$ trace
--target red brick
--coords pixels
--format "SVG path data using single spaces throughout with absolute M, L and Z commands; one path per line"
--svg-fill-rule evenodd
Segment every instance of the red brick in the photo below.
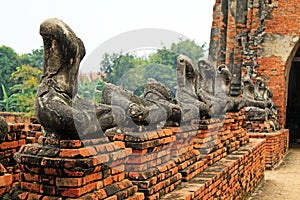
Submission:
M 109 155 L 107 154 L 102 154 L 94 156 L 93 157 L 93 164 L 96 165 L 102 164 L 107 162 L 111 159 L 109 159 Z
M 106 178 L 103 180 L 103 185 L 105 186 L 109 185 L 113 183 L 113 177 L 111 176 Z
M 28 194 L 28 199 L 26 200 L 41 200 L 39 199 L 43 196 L 42 195 L 31 193 Z
M 23 178 L 21 179 L 27 182 L 39 182 L 39 175 L 36 175 L 28 173 L 22 173 L 21 177 Z
M 81 140 L 61 140 L 60 143 L 60 147 L 63 148 L 78 148 L 82 147 L 82 143 Z
M 21 200 L 26 200 L 28 197 L 28 192 L 22 192 L 22 193 L 18 195 L 18 198 Z
M 102 173 L 100 172 L 98 173 L 96 173 L 88 175 L 84 177 L 83 178 L 83 182 L 81 183 L 86 184 L 92 182 L 97 181 L 102 179 Z
M 1 176 L 0 177 L 0 187 L 4 187 L 12 184 L 13 178 L 14 177 L 10 174 L 5 174 Z
M 27 191 L 33 192 L 35 193 L 39 193 L 40 191 L 40 184 L 36 183 L 22 182 L 21 183 L 21 189 Z
M 126 142 L 120 141 L 114 141 L 115 146 L 121 148 L 126 148 L 125 143 Z
M 2 142 L 0 145 L 0 149 L 2 150 L 9 149 L 13 149 L 18 147 L 19 145 L 18 141 L 13 141 L 9 142 Z
M 114 196 L 111 196 L 105 199 L 108 200 L 118 200 L 117 196 L 116 195 L 112 195 Z
M 24 139 L 22 139 L 18 141 L 18 146 L 21 146 L 26 144 L 26 140 Z
M 41 184 L 40 187 L 40 193 L 44 195 L 51 195 L 55 196 L 56 194 L 56 188 L 55 186 L 51 186 L 43 184 Z
M 80 197 L 83 193 L 83 192 L 82 188 L 69 188 L 67 189 L 61 190 L 59 193 L 60 196 L 65 197 Z
M 72 177 L 74 178 L 56 178 L 56 186 L 59 187 L 78 187 L 82 185 L 83 184 L 83 180 L 82 178 L 78 178 Z
M 62 200 L 62 198 L 61 197 L 47 196 L 43 196 L 42 200 Z

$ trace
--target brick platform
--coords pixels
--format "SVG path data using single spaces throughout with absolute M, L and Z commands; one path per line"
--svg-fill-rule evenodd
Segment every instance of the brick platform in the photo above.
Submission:
M 4 142 L 0 144 L 0 155 L 7 155 L 4 160 L 11 159 L 14 163 L 9 165 L 2 161 L 5 165 L 0 170 L 0 180 L 5 182 L 0 183 L 0 192 L 2 196 L 6 193 L 11 191 L 18 184 L 22 190 L 17 189 L 19 199 L 103 199 L 128 199 L 135 200 L 167 198 L 177 199 L 236 198 L 243 197 L 251 192 L 261 180 L 263 176 L 261 164 L 265 166 L 264 157 L 260 157 L 262 147 L 258 147 L 262 140 L 252 139 L 249 144 L 249 136 L 242 126 L 244 118 L 243 113 L 228 113 L 222 120 L 218 119 L 203 120 L 195 122 L 191 127 L 169 128 L 158 131 L 131 133 L 126 133 L 117 129 L 107 134 L 108 137 L 88 140 L 58 140 L 54 138 L 40 136 L 37 144 L 30 144 L 37 140 L 37 134 L 41 134 L 41 128 L 39 124 L 29 124 L 26 131 L 23 123 L 9 125 L 9 133 Z M 282 130 L 275 133 L 250 133 L 251 137 L 266 139 L 264 154 L 268 163 L 274 164 L 280 160 L 288 148 L 288 130 Z M 12 158 L 16 151 L 20 150 L 16 157 L 21 168 L 16 168 L 16 163 Z
M 255 138 L 266 139 L 266 167 L 267 169 L 271 169 L 278 165 L 279 163 L 283 158 L 287 152 L 289 147 L 289 131 L 286 129 L 282 130 L 281 130 L 271 133 L 248 133 L 250 137 L 251 138 Z
M 237 113 L 227 113 L 224 120 L 214 119 L 200 121 L 200 125 L 198 126 L 198 130 L 194 140 L 193 141 L 193 148 L 199 150 L 202 158 L 207 160 L 208 164 L 211 165 L 232 152 L 238 149 L 243 145 L 249 142 L 249 137 L 246 132 L 242 127 L 244 117 L 242 112 Z
M 28 129 L 27 134 L 27 139 L 26 137 L 27 143 L 28 144 L 30 144 L 37 143 L 38 139 L 42 134 L 41 125 L 39 124 L 33 123 L 29 123 L 27 129 Z
M 128 161 L 126 165 L 126 169 L 129 173 L 129 178 L 133 183 L 139 187 L 139 191 L 144 193 L 146 199 L 155 199 L 159 198 L 175 189 L 183 181 L 188 181 L 202 172 L 208 167 L 216 163 L 220 160 L 249 142 L 249 137 L 246 132 L 242 127 L 244 118 L 242 112 L 237 113 L 227 113 L 223 120 L 215 119 L 195 121 L 191 127 L 170 128 L 157 131 L 148 132 L 130 133 L 123 132 L 119 130 L 111 130 L 105 134 L 117 145 L 121 147 L 131 148 L 133 153 Z
M 225 158 L 223 158 L 211 166 L 206 169 L 200 174 L 191 180 L 182 184 L 180 188 L 160 198 L 166 200 L 179 200 L 202 199 L 241 199 L 246 197 L 251 194 L 259 183 L 263 180 L 264 176 L 265 164 L 264 160 L 265 152 L 265 140 L 251 139 L 250 143 L 229 155 Z

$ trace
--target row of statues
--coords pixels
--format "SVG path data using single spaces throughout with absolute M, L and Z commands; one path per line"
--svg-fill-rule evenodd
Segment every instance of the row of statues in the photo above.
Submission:
M 226 65 L 221 65 L 216 68 L 208 61 L 200 60 L 196 66 L 188 57 L 181 55 L 177 57 L 177 86 L 175 99 L 172 98 L 171 91 L 163 84 L 153 79 L 149 79 L 142 97 L 137 96 L 122 87 L 111 84 L 106 84 L 102 92 L 101 102 L 97 103 L 82 99 L 77 93 L 77 77 L 80 63 L 85 54 L 84 44 L 65 23 L 57 19 L 48 19 L 41 24 L 40 33 L 43 39 L 45 56 L 43 75 L 39 86 L 35 103 L 36 115 L 45 130 L 46 134 L 55 135 L 61 138 L 70 139 L 88 136 L 114 127 L 127 128 L 134 131 L 144 127 L 148 130 L 168 126 L 179 126 L 183 124 L 190 124 L 192 120 L 198 120 L 221 116 L 228 112 L 236 112 L 243 108 L 248 107 L 260 112 L 264 112 L 266 118 L 275 115 L 277 110 L 271 99 L 272 95 L 262 79 L 256 79 L 255 85 L 250 78 L 244 80 L 244 91 L 242 97 L 230 97 L 231 72 Z

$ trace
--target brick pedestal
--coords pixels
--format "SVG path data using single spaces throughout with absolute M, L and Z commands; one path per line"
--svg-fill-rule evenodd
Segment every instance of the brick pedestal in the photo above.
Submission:
M 193 141 L 194 141 L 197 134 L 197 130 L 193 129 L 192 131 L 190 127 L 182 127 L 184 128 L 179 128 L 172 130 L 175 132 L 176 136 L 176 142 L 172 144 L 172 148 L 173 158 L 176 164 L 177 165 L 182 176 L 182 181 L 187 181 L 189 180 L 198 174 L 202 171 L 207 167 L 207 161 L 201 157 L 200 152 L 199 150 L 194 149 Z
M 190 133 L 183 133 L 177 128 L 169 128 L 156 131 L 133 133 L 128 133 L 106 132 L 110 139 L 120 146 L 124 146 L 132 149 L 132 153 L 129 158 L 126 165 L 126 170 L 128 173 L 129 178 L 134 184 L 138 186 L 140 192 L 144 193 L 146 199 L 158 199 L 163 195 L 175 189 L 181 182 L 182 176 L 178 171 L 184 167 L 179 165 L 180 161 L 176 162 L 175 163 L 174 156 L 182 155 L 191 148 L 189 145 L 184 143 L 183 140 L 188 138 Z M 174 149 L 174 145 L 178 147 L 178 149 Z M 181 161 L 182 164 L 187 158 Z
M 32 199 L 95 199 L 143 199 L 143 194 L 137 193 L 137 186 L 134 186 L 130 180 L 126 179 L 123 165 L 131 151 L 127 149 L 121 149 L 117 147 L 106 138 L 85 140 L 84 141 L 76 140 L 61 140 L 54 138 L 40 136 L 38 144 L 28 144 L 23 146 L 15 157 L 21 169 L 21 176 L 20 185 L 23 192 L 18 197 L 29 200 Z
M 236 113 L 227 113 L 223 120 L 217 119 L 204 120 L 200 121 L 198 128 L 197 134 L 193 142 L 194 144 L 194 149 L 199 150 L 203 159 L 207 160 L 208 165 L 212 165 L 227 155 L 234 151 L 239 149 L 243 145 L 247 144 L 249 141 L 249 137 L 246 132 L 242 127 L 243 121 L 244 119 L 243 112 Z

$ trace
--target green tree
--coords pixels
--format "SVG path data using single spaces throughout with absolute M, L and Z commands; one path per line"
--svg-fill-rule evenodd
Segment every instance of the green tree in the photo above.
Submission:
M 196 44 L 194 41 L 188 39 L 186 40 L 179 39 L 181 40 L 177 43 L 172 43 L 171 47 L 169 48 L 163 47 L 162 49 L 158 49 L 157 52 L 154 53 L 149 56 L 149 63 L 154 63 L 173 66 L 174 69 L 176 69 L 176 63 L 178 55 L 182 54 L 185 55 L 190 58 L 195 62 L 193 63 L 197 63 L 200 58 L 204 57 L 205 49 L 205 44 L 201 45 Z
M 9 97 L 12 93 L 13 92 L 9 89 L 15 84 L 11 81 L 9 79 L 11 75 L 14 71 L 16 71 L 17 66 L 25 65 L 29 65 L 36 68 L 41 69 L 42 69 L 44 52 L 43 47 L 41 47 L 38 49 L 32 50 L 32 52 L 30 53 L 19 55 L 15 52 L 15 50 L 10 47 L 4 46 L 0 46 L 0 78 L 1 76 L 0 82 L 0 86 L 4 85 L 6 90 L 6 93 Z M 0 89 L 0 98 L 3 102 L 4 98 L 4 91 L 2 87 Z
M 19 57 L 17 53 L 11 48 L 6 46 L 0 46 L 0 77 L 1 77 L 0 81 L 0 85 L 5 85 L 6 89 L 9 89 L 13 84 L 12 82 L 9 82 L 10 75 L 15 71 L 17 66 L 19 65 Z M 0 99 L 3 99 L 3 91 L 1 88 L 0 93 Z M 8 90 L 7 91 L 7 95 L 9 95 L 12 93 Z
M 87 77 L 84 77 L 78 81 L 78 94 L 85 99 L 90 100 L 96 102 L 100 102 L 101 100 L 102 90 L 104 86 L 104 81 L 97 79 L 90 81 L 89 82 Z
M 19 65 L 29 65 L 36 68 L 41 69 L 43 68 L 44 56 L 44 51 L 43 47 L 38 48 L 40 49 L 35 49 L 30 53 L 23 54 L 19 56 Z
M 34 67 L 27 65 L 24 65 L 17 67 L 16 71 L 11 74 L 11 78 L 10 79 L 14 84 L 10 89 L 12 93 L 9 97 L 10 101 L 13 105 L 10 105 L 11 110 L 9 111 L 25 112 L 30 116 L 34 115 L 34 103 L 38 86 L 39 84 L 39 80 L 42 74 L 42 71 Z
M 113 55 L 105 54 L 100 64 L 100 70 L 104 80 L 110 83 L 117 84 L 123 75 L 127 73 L 128 71 L 136 66 L 141 64 L 146 63 L 146 61 L 140 58 L 138 58 L 134 55 L 127 53 L 126 54 L 120 53 L 118 54 L 116 53 L 111 54 Z
M 100 72 L 103 76 L 103 79 L 107 82 L 113 83 L 114 84 L 121 85 L 127 89 L 134 91 L 138 95 L 142 94 L 148 78 L 154 78 L 161 82 L 165 83 L 169 87 L 174 88 L 176 83 L 176 75 L 175 73 L 177 57 L 178 55 L 183 54 L 189 57 L 196 63 L 200 58 L 204 56 L 205 48 L 205 44 L 201 45 L 196 44 L 193 40 L 181 40 L 177 43 L 173 43 L 170 48 L 163 47 L 162 49 L 158 49 L 155 53 L 153 53 L 146 58 L 140 58 L 132 54 L 126 53 L 127 54 L 117 53 L 109 54 L 105 54 L 100 64 Z
M 100 101 L 101 103 L 102 92 L 104 85 L 105 87 L 105 82 L 101 80 L 99 80 L 96 86 L 95 91 L 95 96 L 94 101 L 99 103 Z
M 149 64 L 139 65 L 129 70 L 127 73 L 123 75 L 119 82 L 123 87 L 129 90 L 135 92 L 133 93 L 139 96 L 143 94 L 144 90 L 145 87 L 149 78 L 153 78 L 160 82 L 164 84 L 174 92 L 176 84 L 177 84 L 176 77 L 176 72 L 172 67 L 171 65 L 165 65 L 159 64 L 151 63 Z
M 177 55 L 181 54 L 185 55 L 190 58 L 196 63 L 197 63 L 200 58 L 204 57 L 205 50 L 206 51 L 207 51 L 205 48 L 205 42 L 203 45 L 199 45 L 192 40 L 186 39 L 187 40 L 179 39 L 181 40 L 177 43 L 172 43 L 170 50 L 171 51 L 176 53 Z
M 156 50 L 158 51 L 154 53 L 149 56 L 149 63 L 153 63 L 165 65 L 176 66 L 176 61 L 177 57 L 179 54 L 164 47 L 164 48 Z
M 116 53 L 114 53 L 111 55 L 107 53 L 105 53 L 102 58 L 102 61 L 100 63 L 100 72 L 103 79 L 105 79 L 110 76 L 113 70 L 114 61 L 118 56 L 118 54 Z
M 31 61 L 30 65 L 37 68 L 42 70 L 43 69 L 44 59 L 44 47 L 42 46 L 38 49 L 34 49 L 30 54 L 29 52 L 29 56 L 31 60 Z

